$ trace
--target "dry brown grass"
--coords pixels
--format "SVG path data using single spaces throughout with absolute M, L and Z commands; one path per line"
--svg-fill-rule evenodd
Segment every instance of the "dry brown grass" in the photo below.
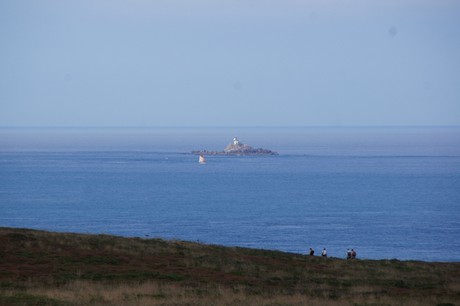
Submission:
M 62 301 L 71 305 L 121 305 L 132 306 L 155 305 L 314 305 L 334 306 L 345 305 L 435 305 L 443 299 L 434 298 L 427 300 L 423 298 L 405 298 L 395 299 L 394 297 L 384 296 L 376 294 L 374 288 L 364 286 L 354 289 L 354 299 L 337 299 L 313 297 L 301 294 L 283 295 L 260 295 L 248 294 L 245 287 L 229 289 L 225 287 L 213 285 L 197 288 L 157 282 L 148 282 L 137 284 L 108 284 L 85 281 L 75 281 L 58 288 L 52 288 L 36 287 L 27 289 L 27 294 L 45 297 L 52 300 Z
M 165 241 L 158 239 L 125 238 L 99 235 L 87 235 L 52 233 L 20 229 L 0 228 L 0 305 L 218 305 L 417 305 L 458 304 L 460 299 L 460 263 L 444 263 L 357 260 L 349 261 L 340 259 L 312 257 L 273 251 L 237 248 L 230 248 L 179 241 Z
M 244 288 L 239 288 L 231 289 L 220 286 L 205 286 L 198 288 L 188 287 L 184 287 L 172 284 L 163 284 L 156 282 L 148 282 L 140 284 L 125 284 L 121 285 L 103 284 L 80 281 L 76 281 L 68 284 L 61 288 L 32 288 L 27 291 L 27 294 L 43 296 L 55 300 L 64 301 L 73 305 L 125 305 L 129 306 L 156 305 L 308 305 L 343 305 L 344 301 L 339 301 L 329 300 L 322 298 L 313 298 L 299 294 L 279 296 L 280 295 L 269 295 L 263 296 L 246 294 Z

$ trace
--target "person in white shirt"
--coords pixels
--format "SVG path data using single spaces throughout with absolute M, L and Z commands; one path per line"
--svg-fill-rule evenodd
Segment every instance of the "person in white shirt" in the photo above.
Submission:
M 326 248 L 323 248 L 322 253 L 322 257 L 327 257 L 327 253 Z

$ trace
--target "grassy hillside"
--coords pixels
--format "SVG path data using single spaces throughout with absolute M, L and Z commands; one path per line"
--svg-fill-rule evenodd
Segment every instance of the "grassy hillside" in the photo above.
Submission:
M 198 305 L 456 305 L 460 305 L 460 263 L 435 263 L 389 260 L 349 260 L 315 257 L 273 251 L 226 247 L 179 241 L 167 241 L 155 239 L 126 238 L 102 235 L 90 235 L 47 232 L 23 229 L 0 228 L 0 305 L 175 305 L 179 304 Z

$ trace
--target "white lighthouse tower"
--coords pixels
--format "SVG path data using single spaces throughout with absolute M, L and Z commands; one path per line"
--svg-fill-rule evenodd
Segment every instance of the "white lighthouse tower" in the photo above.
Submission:
M 233 145 L 238 146 L 240 145 L 240 143 L 239 139 L 235 136 L 233 139 Z

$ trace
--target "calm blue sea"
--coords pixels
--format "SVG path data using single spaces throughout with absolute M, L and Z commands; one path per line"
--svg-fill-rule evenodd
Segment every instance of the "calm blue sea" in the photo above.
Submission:
M 59 231 L 189 240 L 222 245 L 260 248 L 305 253 L 312 247 L 319 253 L 324 246 L 331 256 L 344 257 L 347 248 L 355 248 L 360 258 L 441 261 L 460 261 L 460 128 L 237 128 L 83 129 L 0 129 L 0 226 L 29 228 Z M 245 143 L 278 151 L 281 155 L 274 157 L 237 157 L 207 156 L 207 165 L 199 165 L 196 157 L 188 153 L 196 149 L 222 150 L 232 139 L 236 135 Z

